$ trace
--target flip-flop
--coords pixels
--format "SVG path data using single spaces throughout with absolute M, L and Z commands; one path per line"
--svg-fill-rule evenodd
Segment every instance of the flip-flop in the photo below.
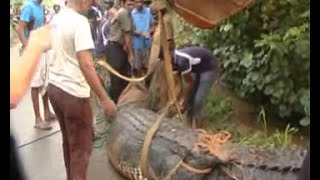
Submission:
M 44 122 L 43 123 L 39 123 L 34 126 L 34 128 L 41 130 L 51 130 L 52 129 L 51 125 Z

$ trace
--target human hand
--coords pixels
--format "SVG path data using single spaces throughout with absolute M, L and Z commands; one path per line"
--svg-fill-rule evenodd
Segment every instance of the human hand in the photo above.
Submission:
M 129 53 L 128 56 L 128 61 L 130 65 L 133 65 L 134 56 L 133 53 Z
M 41 27 L 36 30 L 31 31 L 30 36 L 28 43 L 30 45 L 34 45 L 38 47 L 43 51 L 49 50 L 51 47 L 51 41 L 50 26 L 48 25 Z
M 100 102 L 100 107 L 105 116 L 112 118 L 115 116 L 116 112 L 116 106 L 114 102 L 110 100 L 104 100 Z
M 135 36 L 140 37 L 144 37 L 144 33 L 140 31 L 136 30 L 134 33 Z
M 148 32 L 144 32 L 143 34 L 142 32 L 142 37 L 147 38 L 145 39 L 150 39 L 150 33 Z
M 123 50 L 128 53 L 129 49 L 127 45 L 123 45 Z

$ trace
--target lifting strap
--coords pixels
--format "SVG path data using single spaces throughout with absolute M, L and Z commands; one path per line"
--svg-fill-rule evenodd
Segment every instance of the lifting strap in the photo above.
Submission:
M 178 114 L 179 114 L 180 120 L 182 120 L 182 115 L 180 109 L 178 105 L 176 96 L 174 90 L 174 82 L 171 57 L 170 55 L 168 42 L 166 39 L 161 37 L 166 37 L 165 27 L 162 16 L 161 12 L 159 12 L 159 20 L 161 22 L 157 25 L 160 26 L 160 34 L 161 44 L 163 48 L 164 54 L 164 63 L 165 73 L 167 81 L 169 87 L 168 91 L 169 97 L 169 103 L 164 107 L 163 111 L 157 119 L 151 126 L 146 133 L 141 153 L 140 162 L 139 162 L 141 169 L 143 175 L 149 179 L 153 179 L 149 171 L 148 166 L 148 159 L 149 151 L 152 140 L 154 136 L 161 124 L 164 119 L 165 115 L 167 114 L 172 103 L 176 106 Z

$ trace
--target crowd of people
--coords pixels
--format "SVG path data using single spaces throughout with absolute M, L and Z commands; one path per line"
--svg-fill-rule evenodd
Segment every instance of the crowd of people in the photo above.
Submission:
M 94 56 L 96 60 L 105 60 L 116 70 L 123 75 L 129 76 L 133 74 L 140 77 L 146 70 L 149 57 L 149 53 L 151 45 L 151 38 L 155 25 L 154 19 L 148 4 L 141 0 L 131 1 L 133 0 L 114 2 L 105 0 L 101 4 L 95 3 L 89 12 L 88 17 L 91 27 L 92 37 L 95 43 Z M 110 95 L 116 103 L 121 93 L 126 86 L 127 82 L 111 74 L 110 75 Z

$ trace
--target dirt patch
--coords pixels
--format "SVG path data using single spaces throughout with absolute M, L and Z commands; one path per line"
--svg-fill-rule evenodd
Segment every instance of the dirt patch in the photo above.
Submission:
M 257 121 L 258 113 L 259 113 L 257 108 L 258 107 L 242 99 L 229 90 L 222 82 L 218 81 L 213 87 L 212 90 L 214 94 L 223 98 L 227 97 L 232 101 L 232 105 L 234 109 L 234 112 L 229 119 L 230 122 L 241 122 L 244 126 L 257 129 L 258 127 L 260 130 L 260 126 Z
M 235 94 L 230 90 L 220 81 L 219 81 L 212 87 L 212 91 L 214 95 L 222 98 L 227 98 L 232 101 L 232 105 L 234 112 L 228 119 L 228 120 L 224 122 L 224 128 L 234 129 L 240 136 L 247 132 L 264 131 L 262 123 L 258 121 L 259 111 L 261 110 L 259 106 L 251 102 L 246 101 Z M 269 133 L 274 133 L 278 129 L 282 131 L 286 128 L 286 124 L 282 123 L 270 116 L 266 115 L 268 130 Z M 298 146 L 307 147 L 310 141 L 308 133 L 302 132 L 304 130 L 299 130 L 297 134 L 293 137 L 293 141 L 294 145 Z M 206 129 L 210 132 L 210 128 L 214 128 L 215 123 L 206 122 L 205 127 L 210 127 Z

